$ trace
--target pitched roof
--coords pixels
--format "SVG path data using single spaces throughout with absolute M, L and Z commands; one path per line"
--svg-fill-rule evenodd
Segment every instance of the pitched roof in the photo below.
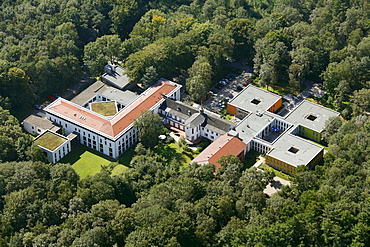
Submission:
M 46 129 L 50 129 L 55 126 L 51 121 L 43 117 L 42 117 L 35 115 L 31 114 L 33 115 L 28 116 L 27 118 L 23 120 L 23 122 L 28 123 L 32 125 L 40 128 L 46 130 Z
M 230 154 L 236 156 L 237 156 L 248 146 L 238 138 L 225 134 L 220 136 L 205 149 L 194 159 L 190 162 L 193 163 L 205 164 L 207 163 L 214 164 L 217 170 L 222 166 L 217 161 L 222 157 Z
M 229 131 L 235 125 L 227 120 L 220 118 L 221 117 L 210 112 L 205 111 L 201 114 L 199 109 L 188 105 L 180 101 L 176 101 L 171 99 L 166 99 L 164 103 L 162 104 L 161 109 L 164 110 L 170 114 L 177 116 L 185 120 L 185 125 L 192 128 L 197 126 L 201 124 L 201 126 L 215 132 L 219 134 L 223 134 Z
M 91 130 L 96 131 L 109 136 L 114 137 L 121 133 L 126 128 L 133 123 L 136 118 L 140 116 L 141 112 L 152 108 L 157 103 L 163 99 L 162 94 L 167 95 L 177 87 L 170 84 L 170 82 L 162 80 L 156 85 L 144 92 L 138 99 L 118 113 L 110 120 L 89 110 L 64 99 L 60 98 L 45 108 L 45 111 L 62 117 L 73 122 L 77 122 L 78 124 L 86 127 Z

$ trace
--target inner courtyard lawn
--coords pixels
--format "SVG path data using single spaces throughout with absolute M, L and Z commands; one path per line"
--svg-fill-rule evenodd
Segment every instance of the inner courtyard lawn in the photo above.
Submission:
M 72 149 L 72 151 L 61 160 L 60 163 L 70 163 L 75 170 L 82 179 L 88 176 L 92 176 L 99 172 L 102 166 L 108 166 L 110 163 L 116 161 L 111 158 L 89 148 L 82 145 L 80 145 Z
M 92 103 L 91 105 L 92 111 L 96 112 L 104 116 L 111 116 L 117 113 L 117 109 L 114 101 L 110 101 L 112 102 L 104 102 Z

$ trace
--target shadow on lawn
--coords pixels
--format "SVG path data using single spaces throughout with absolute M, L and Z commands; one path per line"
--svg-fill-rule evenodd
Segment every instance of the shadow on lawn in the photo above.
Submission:
M 160 143 L 154 150 L 156 153 L 164 157 L 168 161 L 172 161 L 170 160 L 174 159 L 179 162 L 182 163 L 186 162 L 186 160 L 183 155 L 189 155 L 186 153 L 179 153 L 177 147 L 177 143 L 165 144 Z
M 78 146 L 73 148 L 72 151 L 60 160 L 59 163 L 68 163 L 72 165 L 81 159 L 81 157 L 86 151 L 103 158 L 108 160 L 112 162 L 116 161 L 110 157 L 98 152 L 98 151 L 92 149 L 87 147 L 80 144 Z

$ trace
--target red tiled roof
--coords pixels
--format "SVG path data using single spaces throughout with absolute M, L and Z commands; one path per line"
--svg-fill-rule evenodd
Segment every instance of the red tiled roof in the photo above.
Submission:
M 202 164 L 207 163 L 214 164 L 217 171 L 221 166 L 217 161 L 223 156 L 230 154 L 236 156 L 237 156 L 248 146 L 236 137 L 230 136 L 226 133 L 218 138 L 213 142 L 194 159 L 191 163 L 196 162 Z
M 140 116 L 142 111 L 148 110 L 162 99 L 162 94 L 167 95 L 177 87 L 168 82 L 162 81 L 152 88 L 121 112 L 116 115 L 112 120 L 108 120 L 103 117 L 99 116 L 88 110 L 70 103 L 71 102 L 59 99 L 45 109 L 47 111 L 61 115 L 67 119 L 73 120 L 92 129 L 103 133 L 113 137 L 116 136 L 133 122 L 136 118 Z

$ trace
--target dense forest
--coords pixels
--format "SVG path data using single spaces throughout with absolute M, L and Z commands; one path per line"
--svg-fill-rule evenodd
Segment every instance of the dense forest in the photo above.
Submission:
M 365 0 L 120 0 L 2 0 L 0 6 L 0 161 L 0 246 L 346 246 L 370 246 L 370 118 L 370 2 Z M 224 157 L 222 169 L 215 175 L 214 165 L 179 167 L 177 160 L 169 160 L 148 150 L 137 149 L 129 169 L 119 176 L 112 176 L 108 166 L 94 176 L 81 179 L 69 164 L 46 164 L 40 150 L 32 144 L 31 137 L 23 132 L 16 118 L 10 114 L 19 116 L 36 103 L 42 102 L 48 94 L 59 93 L 80 80 L 84 72 L 99 77 L 106 62 L 123 64 L 130 78 L 145 85 L 155 77 L 164 77 L 185 83 L 190 96 L 195 102 L 205 95 L 215 81 L 224 75 L 226 57 L 254 66 L 255 80 L 262 85 L 281 85 L 298 90 L 302 89 L 304 80 L 322 82 L 327 93 L 322 102 L 343 114 L 347 122 L 337 119 L 327 126 L 325 137 L 329 147 L 323 163 L 311 172 L 300 166 L 291 184 L 269 198 L 262 192 L 273 175 L 250 167 L 247 171 L 235 157 Z

